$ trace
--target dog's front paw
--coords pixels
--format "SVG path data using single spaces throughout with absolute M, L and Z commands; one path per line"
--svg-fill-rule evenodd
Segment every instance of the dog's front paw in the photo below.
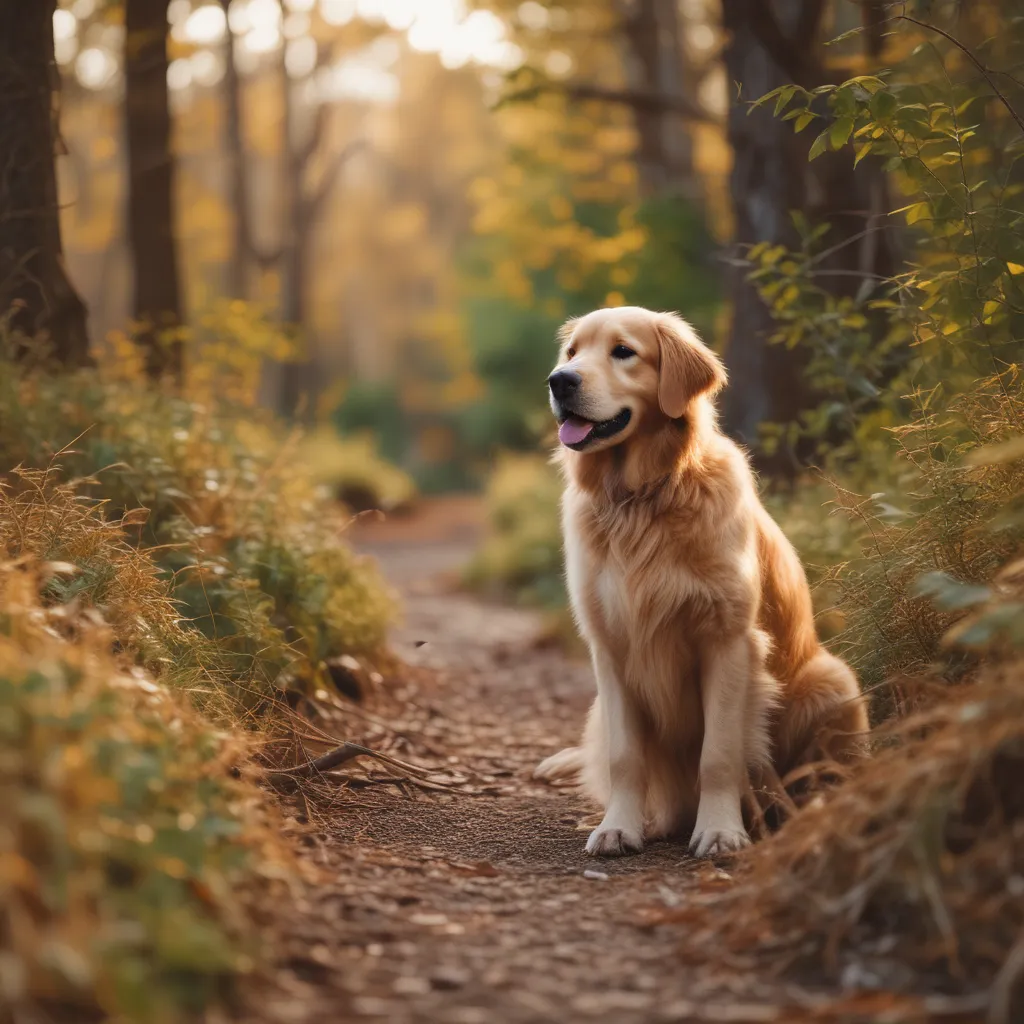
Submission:
M 587 853 L 593 856 L 615 857 L 641 852 L 643 848 L 643 836 L 640 829 L 607 827 L 603 824 L 591 833 L 585 848 Z
M 708 827 L 700 831 L 695 831 L 689 846 L 690 853 L 699 858 L 712 858 L 736 852 L 750 845 L 751 841 L 744 829 Z

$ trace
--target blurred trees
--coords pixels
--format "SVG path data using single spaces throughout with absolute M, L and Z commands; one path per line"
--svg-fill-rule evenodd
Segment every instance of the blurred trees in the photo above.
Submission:
M 0 0 L 0 159 L 0 324 L 7 324 L 24 344 L 43 338 L 52 348 L 52 354 L 67 366 L 83 365 L 89 359 L 85 306 L 69 280 L 63 260 L 56 179 L 55 157 L 59 142 L 57 91 L 52 24 L 55 0 Z
M 495 118 L 500 147 L 495 166 L 479 176 L 471 193 L 475 204 L 474 237 L 463 249 L 467 333 L 488 394 L 466 410 L 461 422 L 467 438 L 483 453 L 497 446 L 534 447 L 550 423 L 543 383 L 554 357 L 553 335 L 561 320 L 599 306 L 632 303 L 682 310 L 707 337 L 714 334 L 719 292 L 711 229 L 724 230 L 714 202 L 700 203 L 697 198 L 715 193 L 703 175 L 712 166 L 719 175 L 724 169 L 714 145 L 716 112 L 697 94 L 698 84 L 711 71 L 706 61 L 698 61 L 684 31 L 697 25 L 713 39 L 710 15 L 684 24 L 674 0 L 606 0 L 545 8 L 536 3 L 510 4 L 505 14 L 511 35 L 523 52 L 522 64 L 510 78 Z M 694 130 L 695 123 L 712 130 L 710 136 Z
M 175 205 L 175 157 L 171 144 L 171 121 L 168 90 L 167 19 L 168 0 L 125 0 L 125 122 L 128 168 L 128 234 L 133 270 L 133 315 L 137 340 L 145 350 L 147 371 L 155 379 L 167 373 L 180 379 L 183 365 L 183 346 L 180 334 L 183 312 L 176 237 L 178 229 Z
M 543 386 L 558 322 L 596 306 L 634 303 L 678 309 L 724 352 L 734 381 L 726 400 L 726 426 L 753 447 L 775 450 L 761 465 L 786 474 L 809 452 L 801 440 L 808 415 L 822 415 L 821 395 L 805 382 L 812 355 L 804 338 L 782 346 L 745 254 L 755 241 L 814 250 L 819 284 L 837 298 L 862 297 L 892 271 L 894 241 L 886 224 L 888 178 L 870 152 L 855 170 L 848 154 L 830 151 L 808 165 L 813 132 L 793 132 L 751 101 L 776 86 L 813 88 L 872 67 L 879 58 L 883 5 L 842 0 L 476 0 L 468 14 L 446 0 L 131 0 L 99 8 L 90 0 L 68 0 L 59 47 L 76 113 L 72 139 L 75 191 L 64 217 L 83 281 L 103 304 L 102 327 L 121 325 L 116 296 L 131 290 L 120 246 L 119 189 L 128 189 L 136 319 L 176 338 L 203 333 L 226 296 L 236 301 L 223 323 L 258 322 L 262 346 L 268 316 L 280 325 L 275 353 L 301 338 L 304 358 L 269 373 L 265 398 L 287 413 L 338 414 L 338 423 L 376 431 L 392 454 L 430 474 L 443 461 L 464 478 L 498 446 L 534 447 L 549 425 Z M 126 85 L 127 168 L 109 109 L 122 80 Z M 825 39 L 864 20 L 869 31 L 829 49 Z M 128 18 L 126 39 L 116 37 L 122 10 Z

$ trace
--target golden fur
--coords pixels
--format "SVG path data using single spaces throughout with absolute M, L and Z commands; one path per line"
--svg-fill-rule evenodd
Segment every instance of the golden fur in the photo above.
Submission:
M 578 626 L 591 651 L 598 689 L 581 747 L 560 752 L 539 765 L 537 777 L 552 779 L 578 773 L 587 792 L 605 808 L 605 819 L 588 841 L 588 852 L 612 856 L 641 848 L 644 838 L 684 832 L 692 835 L 691 850 L 706 857 L 749 843 L 739 806 L 751 771 L 771 764 L 781 775 L 814 753 L 849 754 L 868 727 L 865 702 L 852 669 L 818 644 L 806 578 L 795 551 L 761 504 L 745 454 L 717 428 L 713 397 L 727 382 L 722 364 L 680 317 L 634 308 L 599 310 L 564 327 L 558 369 L 575 371 L 580 382 L 570 411 L 592 421 L 607 421 L 628 408 L 632 417 L 620 433 L 575 451 L 563 446 L 555 456 L 565 480 L 562 516 L 569 591 Z

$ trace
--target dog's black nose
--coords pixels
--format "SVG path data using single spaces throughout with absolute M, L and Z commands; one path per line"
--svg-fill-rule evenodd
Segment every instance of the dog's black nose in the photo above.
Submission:
M 553 397 L 559 401 L 566 401 L 577 391 L 582 381 L 580 374 L 571 370 L 564 369 L 553 372 L 547 380 Z

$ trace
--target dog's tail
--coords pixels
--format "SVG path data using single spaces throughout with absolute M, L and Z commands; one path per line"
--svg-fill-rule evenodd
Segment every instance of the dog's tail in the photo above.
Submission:
M 584 766 L 584 752 L 582 747 L 569 747 L 543 760 L 535 769 L 533 773 L 533 778 L 550 783 L 562 783 L 572 781 L 577 781 Z
M 815 655 L 797 672 L 790 685 L 779 736 L 779 762 L 783 773 L 809 758 L 823 757 L 841 762 L 855 758 L 863 752 L 865 738 L 869 728 L 867 701 L 861 692 L 854 672 L 846 663 L 823 648 L 819 648 Z

